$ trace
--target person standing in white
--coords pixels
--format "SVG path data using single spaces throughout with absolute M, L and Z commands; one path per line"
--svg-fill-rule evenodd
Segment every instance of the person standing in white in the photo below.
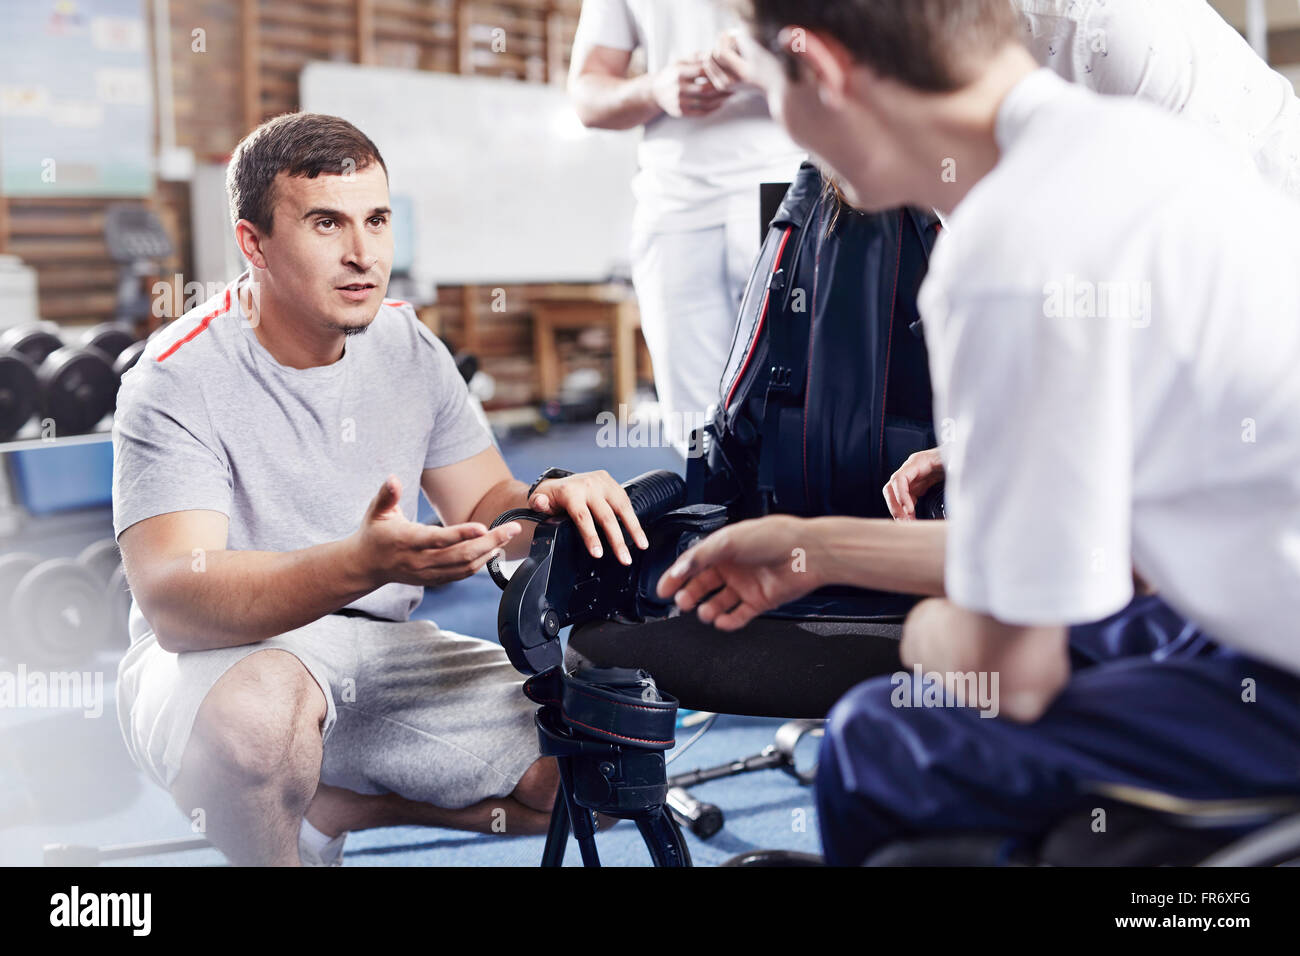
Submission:
M 733 10 L 711 0 L 584 0 L 575 41 L 568 89 L 581 121 L 588 127 L 614 129 L 644 128 L 633 189 L 637 200 L 632 246 L 633 279 L 667 433 L 674 446 L 685 453 L 688 436 L 716 399 L 731 342 L 737 310 L 760 243 L 759 184 L 791 181 L 805 155 L 771 119 L 763 93 L 746 80 L 747 67 L 732 33 L 742 25 Z M 633 53 L 640 47 L 646 56 L 646 74 L 629 77 Z
M 1290 80 L 1270 67 L 1206 0 L 1009 0 L 1021 18 L 1021 39 L 1038 62 L 1066 80 L 1102 94 L 1137 97 L 1207 129 L 1228 145 L 1247 169 L 1252 163 L 1265 180 L 1292 198 L 1300 200 L 1300 101 Z M 898 469 L 882 491 L 892 515 L 899 520 L 915 520 L 915 502 L 945 476 L 938 448 L 915 453 Z

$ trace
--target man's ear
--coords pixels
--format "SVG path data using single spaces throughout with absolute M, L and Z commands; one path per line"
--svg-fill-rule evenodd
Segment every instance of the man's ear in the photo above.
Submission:
M 262 237 L 257 227 L 245 219 L 240 219 L 235 226 L 235 237 L 239 250 L 246 260 L 255 268 L 266 269 L 266 258 L 261 247 Z
M 780 32 L 780 42 L 809 73 L 817 86 L 819 98 L 825 106 L 833 108 L 842 104 L 847 95 L 850 72 L 853 65 L 853 58 L 839 41 L 827 35 L 802 28 L 787 26 Z

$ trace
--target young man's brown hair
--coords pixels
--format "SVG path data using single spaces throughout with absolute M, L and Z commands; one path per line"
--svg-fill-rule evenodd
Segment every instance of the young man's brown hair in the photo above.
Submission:
M 1015 11 L 1008 0 L 736 0 L 752 25 L 757 39 L 781 60 L 792 79 L 796 77 L 796 61 L 788 47 L 783 48 L 778 36 L 786 26 L 821 32 L 838 40 L 855 59 L 881 75 L 920 90 L 939 93 L 957 90 L 973 79 L 965 65 L 968 60 L 978 63 L 1019 36 Z
M 232 221 L 247 220 L 265 234 L 271 234 L 274 203 L 274 179 L 281 172 L 313 179 L 322 174 L 342 175 L 363 170 L 376 163 L 387 173 L 387 168 L 375 144 L 350 122 L 336 116 L 312 113 L 289 113 L 268 120 L 251 132 L 236 146 L 227 170 L 226 183 Z

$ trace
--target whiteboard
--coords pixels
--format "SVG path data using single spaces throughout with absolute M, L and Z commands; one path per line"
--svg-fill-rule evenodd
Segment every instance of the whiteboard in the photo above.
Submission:
M 354 123 L 376 143 L 388 168 L 391 194 L 411 197 L 415 220 L 414 278 L 444 284 L 494 284 L 542 282 L 598 282 L 626 273 L 634 202 L 631 185 L 636 169 L 637 131 L 613 132 L 584 129 L 562 87 L 509 80 L 316 61 L 301 72 L 300 100 L 303 110 L 338 115 Z
M 25 0 L 5 5 L 0 44 L 0 179 L 3 195 L 45 198 L 55 196 L 148 196 L 154 191 L 153 96 L 146 46 L 147 29 L 143 0 L 103 0 L 81 4 L 58 0 Z

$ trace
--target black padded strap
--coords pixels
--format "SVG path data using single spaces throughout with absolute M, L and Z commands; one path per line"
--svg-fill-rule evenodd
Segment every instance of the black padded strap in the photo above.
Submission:
M 599 739 L 642 749 L 659 750 L 671 748 L 675 742 L 677 699 L 657 690 L 652 678 L 643 670 L 614 667 L 594 667 L 582 669 L 571 675 L 558 668 L 552 668 L 528 679 L 524 685 L 525 695 L 538 704 L 560 707 L 564 721 Z

